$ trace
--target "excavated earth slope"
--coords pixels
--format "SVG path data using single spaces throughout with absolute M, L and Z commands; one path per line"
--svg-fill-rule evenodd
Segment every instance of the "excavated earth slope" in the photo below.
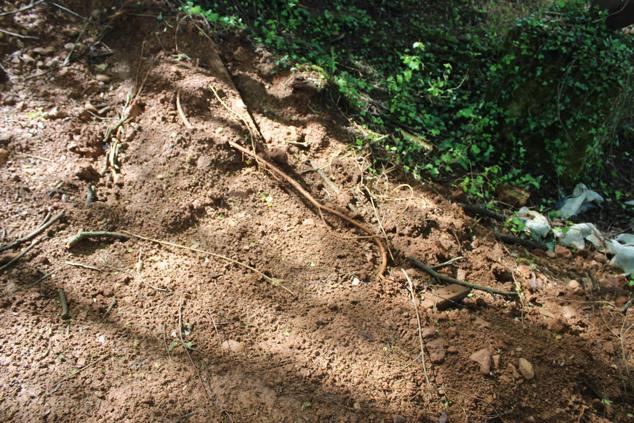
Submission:
M 0 17 L 0 28 L 39 39 L 21 39 L 4 33 L 0 41 L 7 78 L 1 86 L 0 244 L 6 244 L 40 226 L 46 215 L 65 214 L 42 233 L 25 256 L 0 274 L 0 421 L 129 421 L 254 422 L 337 421 L 345 422 L 468 421 L 632 421 L 632 312 L 618 312 L 630 294 L 622 290 L 625 280 L 607 266 L 604 254 L 558 249 L 555 258 L 497 242 L 487 220 L 467 216 L 442 187 L 409 181 L 387 171 L 372 172 L 368 157 L 351 147 L 355 131 L 325 95 L 306 83 L 313 75 L 279 70 L 272 55 L 238 35 L 216 36 L 215 43 L 201 33 L 202 23 L 190 18 L 157 20 L 151 7 L 146 13 L 94 12 L 83 2 L 66 2 L 73 11 L 93 18 L 90 24 L 55 7 L 41 5 L 23 12 Z M 336 217 L 318 211 L 285 181 L 230 146 L 230 142 L 257 149 L 323 203 L 340 208 L 390 241 L 390 263 L 383 279 L 373 280 L 380 260 L 373 240 Z M 477 290 L 442 311 L 426 307 L 441 286 L 404 260 L 408 255 L 432 265 L 459 258 L 439 271 L 487 287 L 522 293 L 519 302 Z M 81 231 L 129 232 L 148 239 L 91 238 L 68 246 L 67 241 Z M 2 252 L 5 264 L 30 243 Z M 61 317 L 60 291 L 67 299 L 69 316 Z

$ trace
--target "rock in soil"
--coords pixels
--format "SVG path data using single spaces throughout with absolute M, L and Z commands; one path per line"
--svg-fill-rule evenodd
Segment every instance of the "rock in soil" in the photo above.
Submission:
M 480 366 L 480 372 L 485 375 L 489 374 L 491 370 L 492 355 L 488 348 L 484 348 L 473 353 L 469 358 L 473 361 L 477 362 Z
M 433 292 L 425 296 L 424 300 L 422 301 L 421 306 L 426 309 L 431 309 L 435 308 L 438 310 L 443 310 L 453 305 L 455 305 L 463 299 L 470 293 L 470 289 L 461 285 L 453 284 L 433 290 Z
M 244 345 L 240 342 L 233 340 L 227 340 L 222 343 L 222 348 L 229 351 L 236 352 L 240 352 L 244 350 Z
M 6 149 L 0 148 L 0 166 L 4 166 L 8 160 L 9 156 L 9 152 Z
M 518 365 L 520 374 L 527 380 L 530 380 L 534 378 L 535 374 L 534 373 L 533 365 L 527 360 L 523 358 L 519 358 Z
M 579 291 L 581 287 L 580 283 L 576 280 L 570 280 L 567 285 L 570 290 L 574 292 L 575 292 Z
M 426 344 L 427 350 L 429 351 L 430 361 L 434 364 L 442 364 L 446 356 L 446 352 L 447 342 L 444 338 L 439 338 Z
M 425 339 L 433 338 L 434 337 L 436 332 L 435 330 L 436 329 L 432 327 L 422 328 L 422 337 Z

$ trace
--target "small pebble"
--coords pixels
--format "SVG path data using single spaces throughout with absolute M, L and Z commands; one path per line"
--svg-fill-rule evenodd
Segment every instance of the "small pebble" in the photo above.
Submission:
M 580 290 L 581 286 L 579 282 L 576 280 L 570 280 L 567 285 L 570 290 L 575 292 L 579 290 Z
M 244 350 L 244 345 L 241 343 L 237 341 L 233 340 L 228 340 L 223 342 L 221 346 L 223 350 L 228 350 L 234 352 L 240 352 Z
M 97 74 L 95 77 L 96 80 L 100 82 L 104 82 L 105 83 L 110 81 L 111 80 L 110 76 L 103 74 Z
M 527 360 L 523 358 L 519 358 L 518 365 L 519 371 L 523 377 L 527 380 L 529 380 L 533 379 L 535 375 L 534 372 L 533 365 Z
M 480 372 L 485 375 L 489 375 L 491 368 L 492 355 L 488 348 L 484 348 L 477 351 L 472 354 L 469 358 L 473 361 L 477 362 L 480 366 Z

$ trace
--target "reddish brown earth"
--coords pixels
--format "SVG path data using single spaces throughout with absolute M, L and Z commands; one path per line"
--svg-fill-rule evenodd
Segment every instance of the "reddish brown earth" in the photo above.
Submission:
M 216 36 L 237 92 L 221 73 L 212 43 L 198 33 L 196 22 L 117 13 L 109 31 L 102 32 L 112 11 L 100 12 L 91 25 L 53 8 L 39 6 L 23 13 L 0 17 L 0 28 L 40 38 L 19 40 L 6 34 L 0 38 L 1 63 L 10 75 L 1 92 L 0 146 L 9 156 L 1 168 L 0 242 L 5 244 L 36 228 L 47 214 L 65 210 L 65 217 L 38 238 L 39 242 L 16 265 L 0 273 L 0 421 L 90 421 L 293 422 L 297 421 L 380 422 L 532 421 L 536 422 L 633 421 L 633 311 L 618 311 L 628 297 L 624 279 L 606 265 L 606 256 L 592 252 L 575 255 L 563 248 L 555 258 L 504 245 L 494 240 L 490 223 L 466 216 L 442 187 L 412 182 L 388 171 L 371 172 L 368 157 L 350 147 L 355 131 L 321 94 L 298 88 L 299 75 L 277 70 L 271 55 L 238 36 Z M 293 189 L 229 147 L 228 140 L 250 147 L 249 135 L 241 121 L 214 97 L 210 84 L 234 112 L 243 100 L 266 139 L 268 154 L 321 201 L 339 206 L 387 236 L 393 257 L 384 280 L 372 280 L 379 260 L 373 243 L 337 219 L 317 213 Z M 432 265 L 463 256 L 441 271 L 492 288 L 522 291 L 522 301 L 514 302 L 477 291 L 442 312 L 423 308 L 438 283 L 406 264 L 404 256 L 414 256 Z M 255 272 L 212 256 L 137 239 L 85 241 L 68 250 L 65 242 L 80 230 L 124 231 L 224 255 L 285 282 L 271 283 Z M 117 121 L 128 97 L 142 86 L 130 117 L 115 134 L 121 143 L 118 176 L 104 167 L 111 140 L 103 144 L 107 128 Z M 421 316 L 427 379 L 421 362 L 416 308 Z M 62 63 L 77 39 L 79 51 L 93 47 L 64 67 Z M 62 319 L 58 293 L 61 288 L 69 301 L 70 319 Z M 175 106 L 178 91 L 192 129 L 186 129 Z M 420 307 L 414 307 L 402 269 L 411 277 Z M 87 17 L 92 10 L 79 1 L 67 5 Z M 86 205 L 87 184 L 93 183 L 98 200 Z M 532 364 L 533 378 L 520 366 L 520 357 Z M 477 351 L 485 368 L 469 358 Z M 20 251 L 6 251 L 4 260 Z

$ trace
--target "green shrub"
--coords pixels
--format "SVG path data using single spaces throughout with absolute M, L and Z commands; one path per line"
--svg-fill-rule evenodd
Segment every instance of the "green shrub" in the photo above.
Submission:
M 378 161 L 386 160 L 417 176 L 426 175 L 458 182 L 467 193 L 486 202 L 501 183 L 510 183 L 526 189 L 553 187 L 595 177 L 603 171 L 605 149 L 620 148 L 617 133 L 623 133 L 624 122 L 631 122 L 631 66 L 634 49 L 630 35 L 605 29 L 600 12 L 588 8 L 586 0 L 528 1 L 519 4 L 503 0 L 457 0 L 448 5 L 410 0 L 336 0 L 316 3 L 293 0 L 251 0 L 239 2 L 225 1 L 201 2 L 202 8 L 188 1 L 184 11 L 203 16 L 217 25 L 236 26 L 244 21 L 253 40 L 277 52 L 280 66 L 311 65 L 320 69 L 331 87 L 345 99 L 344 110 L 371 133 L 385 136 L 360 136 L 356 145 L 372 148 Z

